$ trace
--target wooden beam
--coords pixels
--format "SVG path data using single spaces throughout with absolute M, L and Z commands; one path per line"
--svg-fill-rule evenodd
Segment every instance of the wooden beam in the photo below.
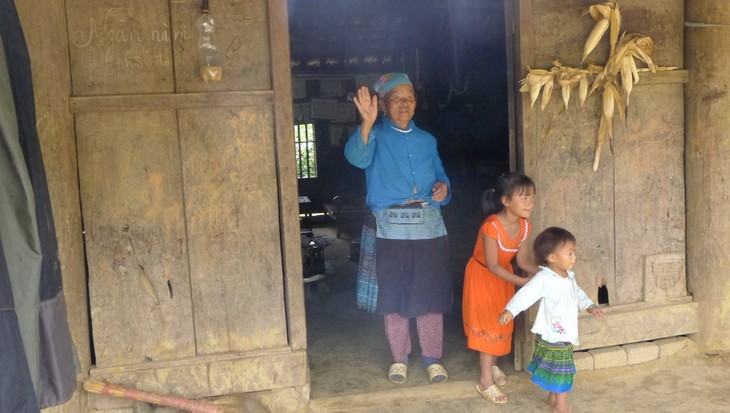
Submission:
M 114 383 L 159 393 L 172 393 L 192 398 L 208 397 L 240 392 L 249 392 L 304 385 L 307 381 L 306 354 L 303 350 L 294 352 L 287 348 L 254 352 L 192 357 L 162 362 L 141 363 L 125 366 L 91 370 L 90 379 Z
M 631 304 L 601 308 L 606 314 L 605 320 L 599 320 L 590 314 L 581 314 L 579 320 L 580 346 L 575 350 L 583 350 L 653 340 L 668 337 L 698 333 L 698 302 L 693 302 L 690 296 L 670 299 L 660 302 Z
M 663 84 L 689 84 L 689 70 L 662 70 L 655 73 L 640 71 L 639 76 L 640 80 L 634 84 L 636 86 Z
M 216 363 L 235 360 L 246 358 L 265 357 L 291 353 L 289 346 L 285 347 L 272 348 L 242 352 L 220 353 L 208 355 L 202 355 L 187 357 L 182 357 L 170 360 L 133 363 L 108 367 L 95 367 L 90 370 L 90 376 L 95 379 L 112 374 L 123 373 L 128 373 L 155 369 L 170 368 L 175 368 L 199 364 Z
M 274 92 L 268 91 L 196 93 L 155 94 L 143 95 L 116 95 L 102 96 L 72 97 L 70 103 L 71 113 L 106 112 L 116 111 L 182 109 L 206 107 L 226 107 L 231 106 L 238 107 L 245 106 L 272 105 Z
M 306 349 L 306 321 L 304 307 L 304 291 L 302 271 L 301 244 L 299 232 L 299 211 L 293 129 L 292 87 L 288 24 L 287 2 L 283 0 L 268 0 L 268 5 L 273 87 L 275 91 L 274 104 L 274 131 L 276 143 L 276 158 L 279 183 L 280 216 L 285 293 L 290 344 L 293 350 Z

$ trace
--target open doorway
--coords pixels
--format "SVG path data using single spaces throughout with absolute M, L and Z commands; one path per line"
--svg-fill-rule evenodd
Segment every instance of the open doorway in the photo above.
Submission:
M 288 0 L 293 84 L 294 119 L 299 129 L 313 130 L 314 138 L 298 155 L 301 170 L 316 170 L 316 176 L 300 174 L 299 192 L 307 201 L 306 229 L 329 240 L 322 256 L 327 274 L 327 282 L 309 285 L 306 305 L 309 355 L 313 398 L 392 389 L 385 376 L 390 360 L 381 317 L 358 310 L 355 303 L 356 251 L 357 230 L 338 232 L 334 222 L 323 213 L 335 197 L 342 199 L 365 198 L 364 172 L 346 163 L 343 154 L 343 142 L 358 124 L 357 111 L 348 98 L 361 84 L 371 86 L 380 74 L 394 71 L 407 73 L 414 84 L 418 101 L 414 122 L 436 137 L 445 169 L 452 183 L 453 201 L 442 210 L 449 235 L 451 263 L 455 295 L 453 314 L 445 317 L 445 343 L 443 363 L 450 373 L 450 380 L 471 380 L 478 376 L 478 355 L 466 348 L 461 323 L 461 296 L 464 267 L 470 256 L 481 219 L 480 198 L 483 191 L 492 187 L 495 178 L 510 168 L 509 123 L 504 5 L 500 2 L 473 0 L 404 0 L 400 1 L 368 0 Z M 429 384 L 424 372 L 414 368 L 406 385 L 413 386 Z M 413 357 L 419 359 L 418 339 L 413 339 Z

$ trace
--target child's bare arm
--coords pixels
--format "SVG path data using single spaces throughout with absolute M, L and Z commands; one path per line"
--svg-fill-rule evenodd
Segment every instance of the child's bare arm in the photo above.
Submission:
M 537 273 L 539 270 L 538 266 L 535 263 L 529 248 L 528 248 L 527 244 L 523 242 L 520 246 L 516 255 L 517 264 L 520 268 L 528 273 L 530 277 Z

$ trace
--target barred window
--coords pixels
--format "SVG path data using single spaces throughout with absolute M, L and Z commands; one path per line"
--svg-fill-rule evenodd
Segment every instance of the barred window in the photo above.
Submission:
M 316 144 L 315 141 L 314 126 L 313 122 L 294 125 L 295 150 L 297 177 L 298 179 L 309 178 L 317 178 Z

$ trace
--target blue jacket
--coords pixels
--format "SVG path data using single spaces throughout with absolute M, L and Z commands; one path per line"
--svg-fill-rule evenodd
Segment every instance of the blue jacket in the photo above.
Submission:
M 367 204 L 374 212 L 393 205 L 399 205 L 410 199 L 421 199 L 435 206 L 448 204 L 451 198 L 450 181 L 446 175 L 438 153 L 436 140 L 431 134 L 416 127 L 413 121 L 409 122 L 408 129 L 400 129 L 391 121 L 385 117 L 380 123 L 376 123 L 371 130 L 367 146 L 362 139 L 359 127 L 348 140 L 345 147 L 345 155 L 348 161 L 355 166 L 366 170 Z M 438 181 L 444 182 L 450 188 L 447 196 L 442 202 L 436 202 L 431 199 L 433 185 Z

